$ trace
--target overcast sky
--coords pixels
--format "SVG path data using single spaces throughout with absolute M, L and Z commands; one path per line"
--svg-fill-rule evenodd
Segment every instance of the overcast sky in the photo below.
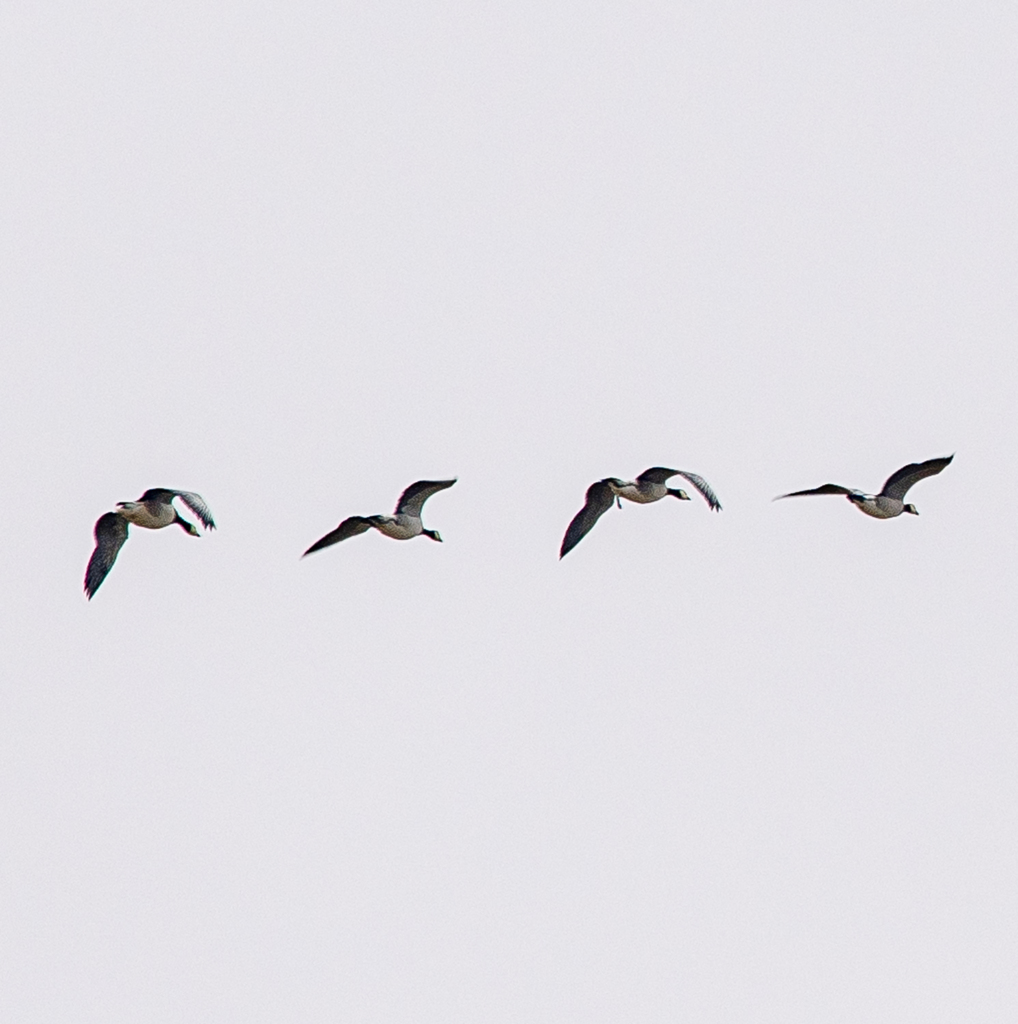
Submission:
M 1018 219 L 1018 12 L 1008 3 L 531 2 L 185 3 L 10 3 L 0 18 L 0 521 L 2 684 L 0 688 L 0 1018 L 20 1024 L 695 1022 L 699 1024 L 1011 1024 L 1018 1001 L 1018 698 L 1016 694 Z M 152 486 L 199 491 L 220 525 L 213 534 L 135 530 L 91 604 L 80 590 L 97 517 Z M 698 499 L 611 510 L 563 562 L 557 548 L 591 481 L 658 464 L 703 473 L 725 504 L 716 516 Z M 396 543 L 373 532 L 301 561 L 300 552 L 348 515 L 387 512 L 410 481 L 455 476 L 423 516 L 445 541 Z M 830 481 L 874 491 L 899 465 L 957 452 L 953 465 L 909 493 L 921 515 L 873 521 L 837 497 L 770 503 L 773 495 Z

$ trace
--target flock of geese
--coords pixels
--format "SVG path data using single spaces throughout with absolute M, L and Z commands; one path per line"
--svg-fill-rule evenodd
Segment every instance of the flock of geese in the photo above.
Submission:
M 148 489 L 136 502 L 117 502 L 115 510 L 102 515 L 94 526 L 95 548 L 86 569 L 84 591 L 91 600 L 110 570 L 128 536 L 129 524 L 148 529 L 159 529 L 176 524 L 192 537 L 200 535 L 196 525 L 181 517 L 173 503 L 178 497 L 208 531 L 216 527 L 210 508 L 201 496 L 193 492 L 161 488 Z M 668 481 L 679 475 L 700 493 L 712 511 L 721 511 L 721 504 L 709 483 L 696 473 L 662 467 L 651 467 L 631 481 L 609 476 L 592 484 L 587 490 L 585 504 L 569 523 L 558 556 L 563 558 L 591 530 L 601 516 L 622 499 L 643 505 L 671 497 L 686 501 L 691 500 L 685 490 L 669 488 Z M 424 503 L 433 495 L 454 485 L 457 479 L 416 481 L 404 490 L 392 515 L 350 516 L 306 549 L 305 556 L 372 529 L 395 540 L 408 540 L 422 535 L 441 543 L 439 531 L 425 528 L 421 519 Z M 843 495 L 862 512 L 877 519 L 890 519 L 905 513 L 918 515 L 915 505 L 903 502 L 908 490 L 918 481 L 941 472 L 953 460 L 953 455 L 906 465 L 889 476 L 878 495 L 830 483 L 812 489 L 790 492 L 777 498 L 816 495 Z

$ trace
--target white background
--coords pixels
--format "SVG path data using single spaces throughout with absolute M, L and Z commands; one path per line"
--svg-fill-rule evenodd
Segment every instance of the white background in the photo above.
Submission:
M 744 1022 L 750 1024 L 1013 1022 L 1018 995 L 1016 599 L 1016 11 L 1007 3 L 288 2 L 10 4 L 2 15 L 0 54 L 0 390 L 0 809 L 0 1018 L 20 1024 L 204 1022 Z M 161 485 L 202 493 L 221 527 L 203 538 L 136 529 L 93 602 L 80 592 L 97 517 Z M 726 507 L 714 516 L 700 499 L 612 510 L 562 563 L 556 549 L 590 482 L 662 464 L 703 473 Z M 394 543 L 372 532 L 300 562 L 300 552 L 347 515 L 386 512 L 413 479 L 451 477 L 460 483 L 430 500 L 423 518 L 446 542 Z M 958 452 L 953 466 L 910 492 L 921 516 L 876 522 L 833 497 L 770 503 L 775 494 L 832 481 L 873 491 L 901 464 Z

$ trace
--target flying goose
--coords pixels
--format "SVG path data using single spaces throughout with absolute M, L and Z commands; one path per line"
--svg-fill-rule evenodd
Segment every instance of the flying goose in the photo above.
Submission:
M 936 458 L 919 463 L 908 464 L 895 472 L 888 478 L 879 494 L 869 495 L 857 489 L 850 489 L 836 484 L 826 484 L 819 487 L 778 496 L 775 500 L 796 496 L 837 494 L 844 495 L 861 511 L 870 516 L 880 519 L 894 518 L 904 513 L 919 515 L 914 504 L 905 504 L 903 500 L 909 489 L 920 480 L 940 473 L 953 460 L 953 456 Z
M 400 540 L 408 540 L 422 534 L 439 543 L 442 539 L 437 530 L 425 529 L 422 524 L 421 513 L 423 505 L 430 496 L 455 484 L 457 479 L 440 481 L 420 480 L 408 486 L 401 495 L 393 515 L 351 516 L 344 520 L 332 531 L 321 538 L 305 551 L 302 557 L 374 528 L 387 537 Z
M 198 536 L 199 532 L 194 525 L 180 516 L 172 502 L 177 497 L 197 516 L 206 529 L 214 529 L 215 525 L 210 509 L 201 496 L 196 493 L 162 488 L 148 489 L 136 502 L 118 502 L 115 511 L 106 513 L 97 520 L 94 529 L 96 545 L 87 567 L 84 585 L 86 595 L 90 601 L 113 565 L 121 548 L 127 539 L 129 524 L 148 529 L 160 529 L 176 523 L 192 536 Z
M 698 474 L 661 467 L 652 467 L 640 474 L 633 482 L 611 477 L 596 482 L 587 489 L 585 504 L 569 524 L 560 549 L 560 559 L 573 549 L 593 527 L 599 518 L 616 502 L 621 509 L 621 498 L 641 504 L 654 502 L 671 495 L 680 500 L 692 500 L 684 490 L 668 488 L 666 481 L 677 475 L 689 481 L 704 498 L 712 511 L 721 511 L 721 505 L 711 486 Z

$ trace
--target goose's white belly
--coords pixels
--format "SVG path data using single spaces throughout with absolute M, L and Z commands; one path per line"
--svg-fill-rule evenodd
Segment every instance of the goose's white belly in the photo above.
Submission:
M 863 512 L 871 517 L 884 519 L 900 516 L 905 508 L 903 502 L 896 499 L 879 496 L 868 496 L 862 501 L 856 500 L 852 502 Z
M 379 531 L 390 538 L 403 540 L 414 538 L 422 533 L 422 524 L 419 518 L 401 515 L 381 518 L 376 527 Z
M 667 493 L 667 487 L 662 484 L 654 484 L 647 490 L 641 490 L 634 484 L 628 484 L 622 487 L 613 489 L 617 495 L 635 503 L 649 503 L 662 499 Z
M 125 504 L 120 507 L 120 513 L 130 524 L 149 529 L 160 529 L 172 524 L 177 516 L 175 510 L 170 504 L 158 504 L 153 507 L 142 503 Z

